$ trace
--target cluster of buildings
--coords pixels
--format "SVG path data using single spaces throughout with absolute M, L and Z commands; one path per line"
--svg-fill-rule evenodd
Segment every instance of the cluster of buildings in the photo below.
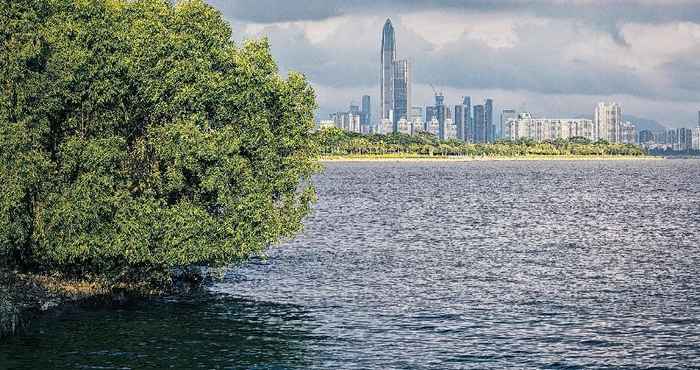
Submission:
M 694 128 L 677 128 L 659 131 L 645 130 L 640 131 L 639 136 L 639 144 L 646 149 L 657 151 L 670 151 L 677 152 L 700 151 L 700 110 L 698 113 L 698 125 Z
M 401 133 L 413 135 L 422 132 L 428 132 L 443 140 L 453 139 L 473 143 L 489 143 L 499 139 L 544 141 L 562 139 L 580 138 L 592 141 L 604 140 L 611 143 L 640 144 L 649 149 L 674 150 L 700 150 L 700 111 L 698 127 L 694 129 L 683 128 L 659 132 L 645 130 L 638 132 L 635 125 L 623 119 L 621 106 L 613 102 L 601 102 L 595 108 L 593 119 L 577 118 L 536 118 L 528 112 L 518 112 L 513 109 L 502 109 L 498 125 L 494 121 L 494 104 L 492 99 L 485 99 L 483 104 L 472 105 L 471 97 L 465 95 L 456 106 L 446 105 L 444 94 L 434 90 L 435 96 L 434 104 L 426 106 L 413 106 L 411 96 L 412 88 L 410 60 L 396 58 L 396 39 L 392 22 L 387 18 L 382 31 L 380 74 L 379 117 L 373 117 L 370 96 L 366 95 L 361 98 L 361 106 L 351 103 L 348 111 L 331 114 L 328 120 L 319 122 L 320 127 L 336 127 L 348 131 L 366 134 L 373 133 Z
M 380 86 L 379 117 L 372 119 L 370 96 L 363 95 L 361 107 L 351 103 L 349 111 L 330 114 L 329 120 L 324 120 L 319 123 L 320 127 L 337 127 L 351 132 L 388 134 L 393 133 L 416 134 L 420 132 L 429 132 L 444 140 L 455 139 L 479 143 L 494 141 L 497 137 L 493 117 L 493 99 L 486 99 L 484 104 L 472 106 L 470 96 L 463 97 L 460 104 L 454 106 L 454 109 L 446 104 L 444 94 L 436 91 L 434 106 L 412 106 L 412 91 L 411 64 L 408 59 L 396 59 L 396 38 L 392 22 L 388 19 L 383 26 L 380 62 Z
M 503 138 L 512 140 L 527 139 L 538 141 L 576 138 L 582 138 L 592 141 L 604 140 L 613 143 L 636 144 L 638 140 L 636 125 L 622 120 L 622 110 L 619 104 L 602 102 L 596 106 L 593 119 L 569 118 L 533 118 L 531 114 L 527 113 L 516 114 L 514 110 L 504 110 L 501 117 L 501 123 L 503 127 Z

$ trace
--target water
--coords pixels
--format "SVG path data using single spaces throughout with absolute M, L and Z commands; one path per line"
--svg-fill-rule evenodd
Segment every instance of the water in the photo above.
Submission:
M 303 235 L 269 252 L 269 258 L 256 260 L 231 272 L 207 294 L 174 302 L 165 299 L 120 310 L 81 310 L 38 322 L 29 335 L 0 343 L 0 368 L 138 368 L 151 367 L 200 368 L 347 368 L 370 369 L 405 368 L 688 368 L 700 363 L 700 161 L 671 160 L 667 161 L 411 163 L 332 163 L 316 180 L 320 199 Z

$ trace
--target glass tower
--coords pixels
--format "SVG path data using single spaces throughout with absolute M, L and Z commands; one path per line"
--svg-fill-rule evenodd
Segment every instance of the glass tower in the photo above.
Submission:
M 380 115 L 379 119 L 389 119 L 394 106 L 394 63 L 396 56 L 396 50 L 394 28 L 389 18 L 383 28 L 382 39 L 380 69 Z

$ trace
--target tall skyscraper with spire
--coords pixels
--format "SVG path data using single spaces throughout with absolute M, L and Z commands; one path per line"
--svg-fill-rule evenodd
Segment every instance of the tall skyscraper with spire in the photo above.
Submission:
M 380 115 L 379 119 L 393 119 L 394 99 L 394 63 L 396 56 L 396 47 L 394 29 L 390 19 L 387 19 L 384 25 L 382 36 L 381 53 L 380 80 Z

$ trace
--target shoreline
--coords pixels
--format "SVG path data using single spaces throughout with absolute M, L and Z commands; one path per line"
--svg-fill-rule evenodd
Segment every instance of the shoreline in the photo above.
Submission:
M 87 307 L 123 307 L 133 303 L 145 301 L 166 295 L 184 296 L 205 287 L 203 282 L 190 282 L 176 279 L 168 290 L 158 290 L 137 286 L 119 285 L 110 287 L 93 281 L 83 281 L 67 280 L 54 276 L 26 273 L 21 273 L 0 268 L 0 339 L 13 336 L 21 335 L 30 328 L 33 322 L 48 317 L 52 313 L 59 314 L 63 311 Z
M 466 162 L 489 161 L 609 161 L 632 160 L 647 160 L 652 161 L 661 160 L 665 160 L 668 158 L 655 156 L 641 156 L 607 155 L 603 156 L 587 155 L 538 155 L 516 156 L 432 156 L 410 155 L 348 155 L 344 156 L 340 155 L 338 156 L 321 156 L 320 161 L 323 162 L 429 162 L 433 161 L 446 162 Z

